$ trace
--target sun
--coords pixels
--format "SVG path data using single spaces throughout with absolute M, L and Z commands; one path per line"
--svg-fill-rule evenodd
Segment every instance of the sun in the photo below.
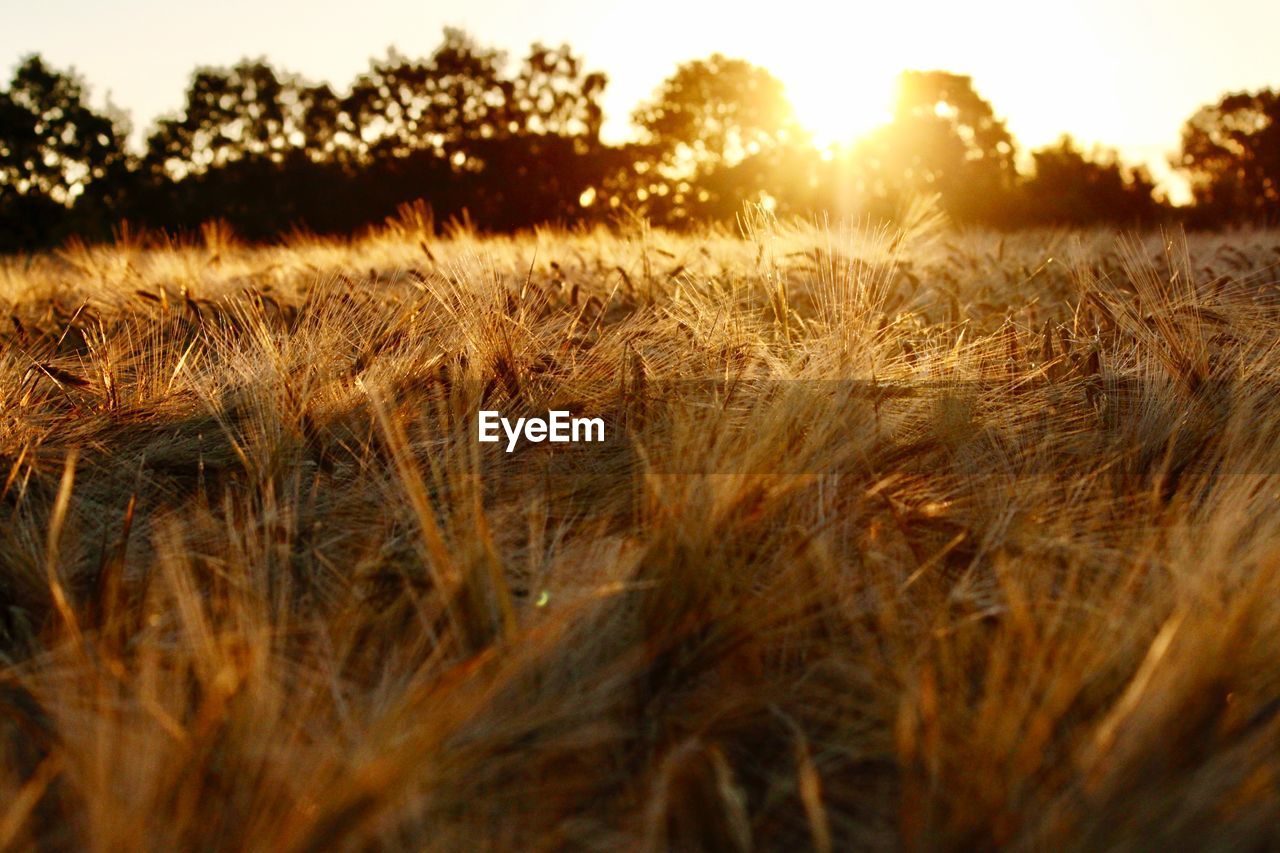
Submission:
M 800 124 L 811 133 L 816 146 L 821 148 L 853 142 L 891 119 L 896 70 L 887 63 L 874 67 L 851 68 L 848 75 L 833 75 L 830 68 L 802 61 L 797 56 L 796 61 L 777 61 L 770 69 L 782 81 Z
M 888 92 L 882 96 L 875 92 L 867 91 L 848 93 L 838 109 L 833 109 L 831 103 L 819 93 L 809 94 L 805 88 L 797 86 L 791 99 L 800 123 L 812 134 L 815 145 L 821 148 L 854 142 L 891 119 L 892 93 Z

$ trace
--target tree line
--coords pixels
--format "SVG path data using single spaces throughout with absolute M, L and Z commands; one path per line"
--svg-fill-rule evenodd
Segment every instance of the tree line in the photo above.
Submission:
M 669 227 L 732 218 L 747 201 L 760 202 L 782 214 L 822 211 L 892 217 L 912 198 L 932 194 L 955 220 L 1004 227 L 1038 224 L 1146 223 L 1178 216 L 1197 226 L 1280 219 L 1280 93 L 1230 93 L 1187 120 L 1175 164 L 1190 180 L 1195 202 L 1187 211 L 1169 208 L 1146 169 L 1125 166 L 1112 150 L 1085 150 L 1069 137 L 1030 153 L 1030 168 L 1020 169 L 1017 141 L 969 77 L 941 71 L 907 71 L 900 76 L 892 119 L 860 140 L 820 151 L 795 115 L 780 81 L 763 68 L 721 54 L 681 64 L 633 114 L 637 140 L 617 146 L 600 141 L 606 75 L 588 70 L 570 48 L 533 44 L 519 63 L 451 28 L 430 57 L 411 58 L 390 50 L 341 93 L 256 60 L 194 71 L 180 112 L 153 125 L 140 152 L 130 151 L 128 121 L 116 110 L 91 108 L 84 80 L 33 55 L 21 61 L 0 97 L 0 251 L 35 249 L 75 237 L 105 239 L 122 222 L 179 233 L 219 219 L 248 239 L 269 239 L 291 229 L 342 234 L 380 222 L 403 205 L 423 200 L 439 221 L 463 217 L 485 230 L 510 231 L 538 224 L 592 222 L 634 214 Z

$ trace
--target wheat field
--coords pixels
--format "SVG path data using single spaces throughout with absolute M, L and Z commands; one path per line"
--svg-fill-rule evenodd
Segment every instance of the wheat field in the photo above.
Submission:
M 216 225 L 186 242 L 126 233 L 115 244 L 0 260 L 0 478 L 0 848 L 71 850 L 597 849 L 762 850 L 1201 847 L 1263 849 L 1280 843 L 1280 274 L 1280 235 L 954 230 L 922 203 L 896 229 L 863 223 L 783 222 L 749 209 L 737 226 L 676 235 L 630 221 L 615 228 L 485 237 L 456 222 L 440 232 L 419 209 L 355 240 L 295 236 L 277 246 L 245 246 Z M 605 419 L 608 442 L 575 448 L 477 443 L 477 410 L 532 414 L 560 408 Z

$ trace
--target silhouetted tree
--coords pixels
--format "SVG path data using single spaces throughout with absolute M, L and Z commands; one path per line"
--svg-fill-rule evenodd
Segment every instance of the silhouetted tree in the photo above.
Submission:
M 259 59 L 245 60 L 229 68 L 200 68 L 194 73 L 180 115 L 160 120 L 148 138 L 144 166 L 145 181 L 136 194 L 134 217 L 156 227 L 189 228 L 211 219 L 224 219 L 248 237 L 265 238 L 292 224 L 326 229 L 346 225 L 345 217 L 335 218 L 334 192 L 343 179 L 350 139 L 343 126 L 339 100 L 327 84 L 312 85 Z
M 552 49 L 535 42 L 511 83 L 509 105 L 504 113 L 510 122 L 506 132 L 470 142 L 467 159 L 478 167 L 474 182 L 476 190 L 472 211 L 480 221 L 507 228 L 551 220 L 568 221 L 584 216 L 583 195 L 601 185 L 610 160 L 599 138 L 603 112 L 600 102 L 608 79 L 600 72 L 588 72 L 567 45 Z
M 742 60 L 715 54 L 708 58 L 684 63 L 660 87 L 652 100 L 635 111 L 633 118 L 644 138 L 637 150 L 635 201 L 643 202 L 651 212 L 673 220 L 706 216 L 719 217 L 739 210 L 744 199 L 757 197 L 768 188 L 758 180 L 767 169 L 739 169 L 746 160 L 757 158 L 767 159 L 779 149 L 808 141 L 779 80 L 764 69 Z M 737 167 L 742 178 L 752 175 L 757 181 L 728 183 L 712 177 L 716 172 Z
M 458 29 L 445 29 L 444 40 L 428 60 L 410 59 L 392 50 L 356 80 L 342 106 L 357 134 L 361 154 L 367 158 L 403 157 L 422 150 L 448 158 L 458 153 L 463 160 L 468 142 L 515 132 L 517 123 L 509 115 L 515 85 L 502 76 L 503 53 L 480 47 L 467 35 Z
M 504 53 L 481 45 L 459 30 L 446 28 L 441 44 L 427 58 L 411 59 L 391 50 L 356 79 L 345 96 L 256 60 L 194 72 L 180 113 L 155 124 L 142 159 L 127 155 L 122 121 L 87 107 L 81 81 L 31 56 L 0 95 L 0 249 L 32 248 L 75 234 L 102 236 L 121 218 L 179 231 L 220 218 L 251 239 L 267 239 L 295 227 L 345 234 L 386 218 L 404 203 L 425 201 L 440 222 L 464 214 L 481 227 L 508 231 L 544 222 L 607 218 L 626 208 L 667 226 L 735 216 L 747 201 L 761 201 L 781 213 L 835 212 L 892 216 L 914 196 L 938 194 L 954 220 L 1002 225 L 1021 222 L 1087 223 L 1144 221 L 1164 214 L 1146 170 L 1126 168 L 1111 151 L 1084 152 L 1068 138 L 1034 153 L 1035 174 L 1017 174 L 1013 137 L 967 77 L 940 71 L 903 73 L 892 121 L 857 143 L 820 154 L 801 127 L 779 81 L 763 68 L 718 54 L 682 64 L 633 115 L 641 139 L 618 147 L 600 142 L 606 76 L 588 70 L 568 46 L 533 44 L 521 62 L 509 69 Z M 1277 94 L 1231 94 L 1188 121 L 1179 165 L 1191 173 L 1202 219 L 1275 217 L 1280 207 Z
M 1080 226 L 1103 222 L 1134 224 L 1151 221 L 1159 215 L 1161 208 L 1155 197 L 1155 183 L 1144 167 L 1130 168 L 1121 163 L 1115 151 L 1097 148 L 1091 153 L 1084 152 L 1069 135 L 1065 135 L 1056 143 L 1033 152 L 1034 172 L 1023 185 L 1023 221 Z
M 1275 221 L 1280 218 L 1280 93 L 1266 89 L 1254 93 L 1240 92 L 1226 95 L 1216 104 L 1203 107 L 1188 120 L 1182 132 L 1182 149 L 1176 164 L 1189 175 L 1195 201 L 1203 220 L 1243 219 Z
M 598 143 L 603 117 L 601 98 L 607 85 L 607 78 L 602 72 L 586 72 L 579 58 L 574 55 L 567 44 L 553 49 L 535 42 L 514 81 L 511 112 L 518 118 L 520 132 L 576 137 L 592 144 Z
M 633 118 L 654 148 L 671 159 L 686 159 L 698 164 L 729 165 L 800 134 L 800 129 L 781 82 L 766 70 L 742 60 L 715 54 L 707 59 L 685 62 L 661 85 L 654 99 L 637 110 Z
M 579 197 L 602 182 L 602 165 L 607 159 L 598 139 L 603 113 L 600 103 L 607 81 L 602 73 L 588 72 L 568 47 L 551 48 L 535 43 L 514 76 L 506 74 L 503 53 L 480 46 L 460 30 L 446 29 L 443 42 L 428 59 L 414 60 L 392 52 L 358 79 L 342 105 L 347 124 L 355 129 L 366 188 L 392 207 L 418 197 L 425 198 L 442 218 L 466 210 L 473 220 L 485 226 L 510 228 L 553 219 L 571 219 L 583 212 Z
M 118 203 L 127 170 L 127 157 L 122 143 L 127 133 L 121 118 L 97 112 L 88 105 L 84 83 L 73 73 L 52 69 L 36 54 L 20 62 L 7 90 L 0 91 L 0 249 L 41 246 L 62 238 L 73 228 L 100 236 Z M 78 210 L 73 217 L 70 207 L 77 203 Z
M 868 174 L 862 176 L 868 192 L 895 206 L 911 195 L 939 193 L 944 208 L 958 220 L 998 222 L 1007 218 L 1011 210 L 1012 192 L 1017 177 L 1014 140 L 989 103 L 976 93 L 970 77 L 941 71 L 907 71 L 900 76 L 892 121 L 873 133 L 855 148 L 855 155 Z
M 241 160 L 259 158 L 279 163 L 298 151 L 317 161 L 333 155 L 339 131 L 337 98 L 326 84 L 308 85 L 295 75 L 278 72 L 263 60 L 245 60 L 230 68 L 198 68 L 187 91 L 181 115 L 160 120 L 148 140 L 146 162 L 153 170 L 161 170 L 178 180 Z

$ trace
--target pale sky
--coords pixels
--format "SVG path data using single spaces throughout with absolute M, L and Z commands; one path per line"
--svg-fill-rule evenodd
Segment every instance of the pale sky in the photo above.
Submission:
M 609 74 L 606 137 L 616 141 L 628 135 L 628 115 L 680 62 L 717 51 L 757 62 L 781 77 L 802 118 L 824 139 L 834 140 L 873 126 L 884 113 L 896 74 L 905 68 L 941 69 L 970 75 L 1025 149 L 1044 145 L 1066 130 L 1087 143 L 1102 142 L 1165 173 L 1163 159 L 1176 148 L 1181 124 L 1201 105 L 1215 101 L 1224 91 L 1280 86 L 1280 2 L 1259 0 L 1076 0 L 1054 3 L 995 0 L 870 3 L 791 0 L 704 2 L 697 0 L 579 0 L 428 2 L 421 0 L 217 0 L 195 3 L 174 0 L 0 0 L 0 63 L 5 79 L 23 54 L 37 51 L 58 67 L 73 66 L 89 80 L 97 103 L 108 94 L 141 127 L 179 107 L 191 71 L 199 64 L 227 65 L 243 57 L 265 56 L 277 67 L 331 83 L 339 90 L 391 45 L 412 56 L 429 55 L 446 25 L 463 27 L 483 43 L 507 50 L 515 62 L 533 40 L 569 44 L 594 68 Z

